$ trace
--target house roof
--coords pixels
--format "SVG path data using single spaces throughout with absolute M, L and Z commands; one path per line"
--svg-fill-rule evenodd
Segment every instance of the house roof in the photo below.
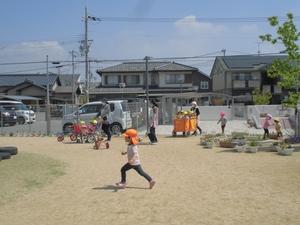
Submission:
M 41 86 L 46 86 L 47 84 L 46 74 L 0 74 L 0 86 L 15 86 L 26 81 L 30 81 L 36 85 Z M 50 86 L 54 84 L 58 78 L 58 75 L 56 74 L 49 74 L 49 82 Z
M 149 62 L 148 65 L 148 70 L 151 71 L 191 71 L 198 70 L 197 68 L 181 64 L 174 62 L 166 61 L 160 62 Z M 142 72 L 146 71 L 146 66 L 145 62 L 126 62 L 124 63 L 97 70 L 97 73 L 110 72 Z
M 287 57 L 283 55 L 235 55 L 233 56 L 218 56 L 216 60 L 219 59 L 223 61 L 228 68 L 229 69 L 252 69 L 259 66 L 269 65 L 270 64 L 276 59 L 284 59 Z
M 8 91 L 12 89 L 20 90 L 25 89 L 31 86 L 33 86 L 43 89 L 47 90 L 46 89 L 46 87 L 44 86 L 39 85 L 35 84 L 31 81 L 29 80 L 25 80 L 25 81 L 18 84 L 14 86 L 12 86 L 6 89 L 6 91 Z M 25 83 L 25 87 L 24 85 Z
M 74 85 L 75 83 L 76 85 L 79 80 L 80 75 L 78 74 L 74 74 L 74 78 L 72 75 L 73 74 L 60 74 L 59 77 L 61 84 L 61 86 L 72 86 L 72 80 L 74 81 Z
M 6 99 L 19 101 L 26 100 L 40 100 L 42 99 L 30 96 L 24 96 L 8 95 L 0 95 L 0 99 Z

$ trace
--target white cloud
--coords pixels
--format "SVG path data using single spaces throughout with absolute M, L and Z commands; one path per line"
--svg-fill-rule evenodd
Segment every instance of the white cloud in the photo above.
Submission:
M 68 52 L 56 41 L 42 41 L 40 42 L 23 42 L 15 44 L 5 46 L 1 47 L 0 56 L 0 61 L 3 63 L 28 62 L 35 61 L 46 61 L 46 55 L 48 55 L 50 61 L 57 61 L 65 59 L 68 57 Z M 19 71 L 44 67 L 40 64 L 25 64 L 19 65 L 1 66 L 0 71 L 1 73 Z M 40 71 L 33 70 L 33 73 Z
M 60 59 L 66 56 L 66 52 L 65 50 L 58 42 L 54 41 L 45 41 L 41 42 L 23 42 L 3 47 L 0 53 L 0 57 L 1 61 L 14 60 L 14 61 L 19 60 L 25 61 L 24 56 L 26 60 L 38 60 L 42 61 L 46 58 L 46 54 L 47 55 L 56 59 Z
M 192 15 L 188 16 L 187 16 L 175 22 L 175 26 L 178 32 L 183 32 L 192 34 L 193 33 L 212 34 L 219 34 L 226 31 L 227 29 L 225 26 L 221 25 L 216 25 L 208 22 L 204 22 L 198 21 L 196 17 Z

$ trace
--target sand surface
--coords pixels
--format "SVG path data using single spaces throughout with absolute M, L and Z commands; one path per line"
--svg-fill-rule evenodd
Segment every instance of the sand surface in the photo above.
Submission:
M 254 224 L 261 225 L 279 224 L 296 225 L 300 223 L 300 153 L 295 153 L 291 156 L 284 157 L 274 153 L 260 152 L 255 154 L 243 153 L 235 153 L 225 149 L 215 148 L 211 150 L 203 149 L 199 144 L 199 137 L 192 137 L 184 138 L 159 137 L 160 143 L 156 145 L 142 145 L 138 147 L 144 170 L 156 179 L 157 183 L 153 190 L 148 190 L 148 183 L 133 170 L 128 172 L 128 188 L 120 191 L 113 186 L 120 180 L 120 168 L 126 161 L 126 156 L 121 156 L 121 152 L 126 147 L 122 138 L 113 138 L 110 150 L 93 150 L 91 144 L 58 143 L 55 138 L 21 137 L 0 137 L 0 145 L 14 145 L 18 147 L 20 152 L 29 152 L 43 154 L 67 163 L 66 174 L 58 178 L 51 184 L 43 188 L 20 197 L 14 201 L 0 207 L 0 225 L 127 225 L 131 224 L 142 225 L 146 224 L 163 225 L 196 225 L 200 224 L 215 225 L 250 225 Z

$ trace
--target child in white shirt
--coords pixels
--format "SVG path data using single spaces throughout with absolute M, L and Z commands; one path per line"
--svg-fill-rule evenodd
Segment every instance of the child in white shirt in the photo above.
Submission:
M 128 161 L 121 169 L 121 182 L 116 183 L 117 186 L 121 188 L 126 188 L 126 171 L 133 169 L 137 171 L 137 173 L 144 177 L 149 183 L 149 188 L 152 189 L 155 184 L 155 181 L 146 173 L 142 169 L 139 157 L 137 145 L 139 141 L 137 133 L 138 132 L 134 129 L 129 129 L 123 134 L 125 138 L 125 142 L 128 142 L 127 152 L 122 152 L 122 156 L 123 155 L 127 154 Z

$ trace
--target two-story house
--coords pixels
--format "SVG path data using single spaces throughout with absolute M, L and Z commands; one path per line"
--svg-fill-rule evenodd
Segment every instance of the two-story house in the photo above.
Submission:
M 211 73 L 212 85 L 212 91 L 222 93 L 228 94 L 234 96 L 237 102 L 252 103 L 252 91 L 256 88 L 263 91 L 270 92 L 272 95 L 272 104 L 280 104 L 286 94 L 286 92 L 279 87 L 276 80 L 268 77 L 267 74 L 267 70 L 268 66 L 272 64 L 275 59 L 283 59 L 287 56 L 279 55 L 236 55 L 234 56 L 222 56 L 216 57 Z
M 148 63 L 148 75 L 149 95 L 152 96 L 159 97 L 165 94 L 191 92 L 211 92 L 211 78 L 198 70 L 197 68 L 173 62 L 165 61 L 152 61 Z M 100 87 L 90 90 L 90 100 L 96 99 L 95 100 L 103 98 L 131 98 L 145 95 L 146 85 L 146 66 L 145 62 L 124 62 L 124 63 L 97 70 L 97 72 L 101 78 L 101 83 Z

